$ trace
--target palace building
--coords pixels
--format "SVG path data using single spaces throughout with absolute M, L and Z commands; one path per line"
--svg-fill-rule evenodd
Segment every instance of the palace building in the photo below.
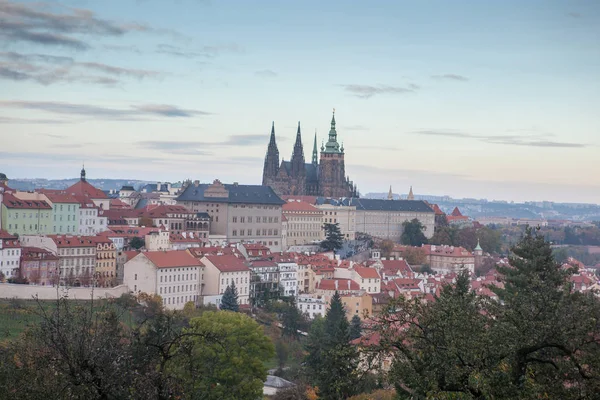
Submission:
M 327 142 L 321 146 L 320 158 L 318 151 L 316 133 L 315 136 L 311 162 L 306 164 L 299 122 L 295 143 L 290 161 L 280 160 L 275 137 L 275 129 L 273 124 L 264 164 L 262 185 L 271 187 L 279 195 L 302 195 L 332 197 L 358 197 L 358 191 L 356 186 L 346 175 L 344 157 L 344 147 L 338 143 L 334 110 Z

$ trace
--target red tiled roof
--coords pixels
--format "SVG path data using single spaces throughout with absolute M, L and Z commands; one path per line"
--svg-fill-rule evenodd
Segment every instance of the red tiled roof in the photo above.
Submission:
M 288 195 L 281 196 L 281 198 L 287 202 L 291 200 L 296 200 L 305 202 L 311 204 L 315 204 L 318 197 L 314 196 L 300 196 Z
M 283 212 L 301 212 L 299 211 L 307 212 L 320 213 L 321 211 L 313 205 L 303 201 L 297 201 L 293 200 L 285 203 L 282 207 Z
M 20 209 L 53 209 L 45 200 L 22 200 L 16 197 L 10 193 L 4 193 L 2 202 L 7 208 Z
M 188 243 L 203 243 L 203 242 L 202 238 L 193 235 L 193 233 L 187 233 L 185 238 L 182 234 L 178 234 L 172 233 L 169 235 L 169 239 L 171 242 Z
M 11 234 L 4 230 L 0 230 L 0 239 L 15 240 L 17 240 L 17 237 Z
M 78 199 L 73 195 L 65 191 L 61 190 L 39 189 L 38 192 L 43 194 L 47 197 L 50 202 L 55 203 L 79 203 Z
M 77 247 L 96 247 L 95 236 L 82 236 L 60 235 L 48 235 L 46 236 L 54 241 L 58 248 Z
M 143 237 L 151 233 L 158 232 L 161 230 L 156 227 L 132 227 L 125 225 L 120 226 L 116 225 L 110 226 L 110 230 L 99 234 L 110 237 L 126 237 L 130 238 L 137 237 Z
M 228 247 L 206 246 L 204 247 L 199 247 L 191 248 L 187 249 L 194 257 L 201 258 L 207 255 L 237 255 L 242 256 L 236 248 Z
M 136 250 L 132 250 L 134 251 L 124 251 L 123 253 L 125 256 L 128 262 L 129 259 L 130 260 L 139 254 L 141 254 L 141 252 Z
M 140 253 L 150 260 L 157 268 L 172 268 L 179 267 L 202 266 L 202 265 L 198 259 L 192 256 L 186 250 L 179 250 L 175 251 L 156 251 Z
M 430 208 L 432 208 L 435 213 L 435 215 L 445 215 L 445 213 L 441 210 L 437 204 L 429 204 Z
M 270 267 L 275 267 L 278 265 L 275 262 L 267 260 L 258 260 L 250 262 L 250 266 L 251 268 Z
M 185 207 L 180 205 L 150 205 L 145 208 L 138 210 L 139 216 L 154 218 L 166 218 L 170 214 L 195 214 L 189 210 Z
M 325 290 L 329 290 L 336 291 L 334 290 L 342 291 L 346 291 L 351 290 L 356 291 L 360 290 L 359 284 L 349 279 L 343 279 L 323 279 L 316 285 L 316 289 Z
M 39 248 L 35 247 L 23 247 L 21 253 L 21 259 L 24 261 L 36 261 L 44 259 L 45 260 L 52 260 L 56 261 L 59 260 L 59 257 L 44 249 Z
M 128 204 L 119 199 L 111 199 L 110 202 L 110 209 L 131 209 L 131 206 Z
M 107 195 L 101 190 L 95 187 L 88 182 L 83 180 L 80 180 L 65 190 L 76 195 L 82 195 L 91 199 L 107 199 Z
M 378 272 L 375 268 L 361 267 L 354 267 L 354 269 L 361 278 L 370 279 L 374 278 L 375 279 L 380 279 L 380 276 Z
M 463 216 L 458 207 L 455 207 L 451 214 L 452 216 L 457 217 Z
M 249 269 L 242 259 L 237 257 L 233 255 L 224 255 L 218 256 L 208 255 L 204 257 L 216 267 L 219 271 L 224 272 L 249 271 Z
M 380 260 L 383 265 L 383 270 L 386 274 L 391 275 L 397 275 L 398 271 L 404 275 L 413 273 L 412 269 L 406 261 L 407 260 L 401 259 L 403 260 Z

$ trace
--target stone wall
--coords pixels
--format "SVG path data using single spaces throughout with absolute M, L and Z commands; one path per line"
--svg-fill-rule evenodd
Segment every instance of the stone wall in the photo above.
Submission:
M 50 286 L 24 285 L 16 284 L 0 283 L 0 298 L 8 298 L 31 299 L 36 296 L 41 300 L 52 300 L 57 298 L 57 288 Z M 129 293 L 129 289 L 127 285 L 121 285 L 113 288 L 93 288 L 71 287 L 67 288 L 64 286 L 59 287 L 58 291 L 58 295 L 62 297 L 67 296 L 72 299 L 85 300 L 91 299 L 93 294 L 94 298 L 113 298 L 120 297 L 122 294 Z

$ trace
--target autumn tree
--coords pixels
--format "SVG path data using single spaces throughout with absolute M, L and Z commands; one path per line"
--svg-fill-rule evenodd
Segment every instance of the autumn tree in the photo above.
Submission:
M 419 247 L 407 247 L 402 254 L 403 257 L 409 265 L 424 265 L 427 261 L 427 255 L 424 249 Z

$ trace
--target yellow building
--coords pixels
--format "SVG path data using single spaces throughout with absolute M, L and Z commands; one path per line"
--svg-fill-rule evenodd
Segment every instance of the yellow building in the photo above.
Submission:
M 96 253 L 95 278 L 97 286 L 104 287 L 112 287 L 117 285 L 117 266 L 116 262 L 117 254 L 117 250 L 113 242 L 109 239 L 105 237 L 95 236 L 93 240 L 96 246 Z

